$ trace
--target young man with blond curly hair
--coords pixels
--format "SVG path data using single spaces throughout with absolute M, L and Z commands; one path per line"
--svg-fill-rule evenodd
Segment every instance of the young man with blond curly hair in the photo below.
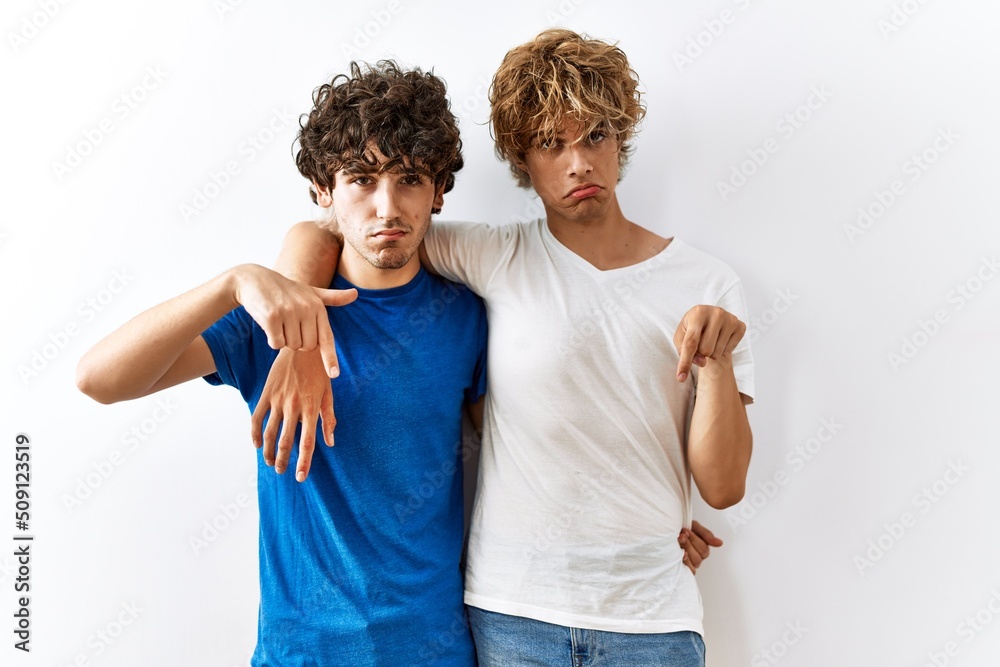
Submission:
M 546 218 L 516 225 L 433 224 L 421 247 L 421 260 L 433 271 L 468 286 L 486 301 L 490 327 L 489 369 L 480 478 L 468 544 L 465 593 L 480 666 L 589 665 L 605 667 L 689 666 L 704 665 L 702 603 L 686 551 L 675 536 L 691 539 L 691 478 L 707 504 L 720 509 L 736 504 L 743 496 L 753 440 L 745 409 L 753 395 L 753 363 L 745 332 L 746 308 L 740 280 L 728 266 L 674 238 L 664 238 L 625 217 L 615 193 L 643 112 L 636 75 L 620 48 L 564 30 L 550 30 L 507 53 L 490 87 L 491 123 L 498 156 L 508 162 L 518 185 L 533 188 L 543 202 Z M 305 222 L 290 232 L 284 253 L 298 261 L 337 247 L 331 234 Z M 315 261 L 309 279 L 323 284 L 333 269 Z M 285 369 L 275 368 L 271 378 L 287 377 Z

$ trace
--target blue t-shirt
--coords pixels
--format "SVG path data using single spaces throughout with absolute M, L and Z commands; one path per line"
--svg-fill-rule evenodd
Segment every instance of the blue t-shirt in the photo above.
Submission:
M 258 452 L 259 548 L 261 598 L 257 644 L 252 666 L 407 666 L 474 667 L 473 647 L 464 615 L 462 574 L 459 567 L 463 533 L 461 422 L 463 403 L 477 401 L 485 392 L 487 325 L 483 303 L 465 287 L 420 271 L 407 285 L 383 290 L 360 289 L 356 303 L 328 309 L 342 374 L 332 382 L 336 415 L 335 448 L 325 447 L 319 430 L 309 477 L 303 484 L 295 481 L 298 433 L 287 473 L 277 476 Z M 240 306 L 203 333 L 218 369 L 205 380 L 237 387 L 253 411 L 277 352 L 269 348 L 264 333 Z M 355 287 L 338 274 L 332 286 L 339 289 Z

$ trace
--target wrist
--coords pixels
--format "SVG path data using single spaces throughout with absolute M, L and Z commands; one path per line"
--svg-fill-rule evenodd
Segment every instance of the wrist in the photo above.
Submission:
M 731 355 L 726 355 L 717 359 L 707 358 L 705 366 L 700 368 L 699 373 L 699 383 L 706 382 L 711 383 L 717 381 L 723 381 L 734 378 L 733 360 Z
M 243 296 L 247 286 L 252 277 L 253 273 L 257 266 L 253 264 L 243 264 L 231 268 L 221 275 L 223 291 L 228 301 L 231 305 L 231 309 L 243 305 Z

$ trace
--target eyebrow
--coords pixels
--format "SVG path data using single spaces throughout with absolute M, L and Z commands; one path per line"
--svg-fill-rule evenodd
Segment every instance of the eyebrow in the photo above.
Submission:
M 360 159 L 355 159 L 348 162 L 342 166 L 341 170 L 350 175 L 372 175 L 384 173 L 392 173 L 433 177 L 432 172 L 425 167 L 412 165 L 408 166 L 404 165 L 401 158 L 396 158 L 381 164 L 372 164 Z

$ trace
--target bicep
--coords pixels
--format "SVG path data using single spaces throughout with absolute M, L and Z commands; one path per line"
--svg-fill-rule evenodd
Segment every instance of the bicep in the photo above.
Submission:
M 148 395 L 185 382 L 214 373 L 217 369 L 214 358 L 203 336 L 197 336 L 163 375 L 160 379 L 155 382 L 144 395 Z
M 329 230 L 312 221 L 298 223 L 289 229 L 285 236 L 281 250 L 275 264 L 275 270 L 290 279 L 307 284 L 325 288 L 330 286 L 341 254 L 341 246 L 335 234 Z

